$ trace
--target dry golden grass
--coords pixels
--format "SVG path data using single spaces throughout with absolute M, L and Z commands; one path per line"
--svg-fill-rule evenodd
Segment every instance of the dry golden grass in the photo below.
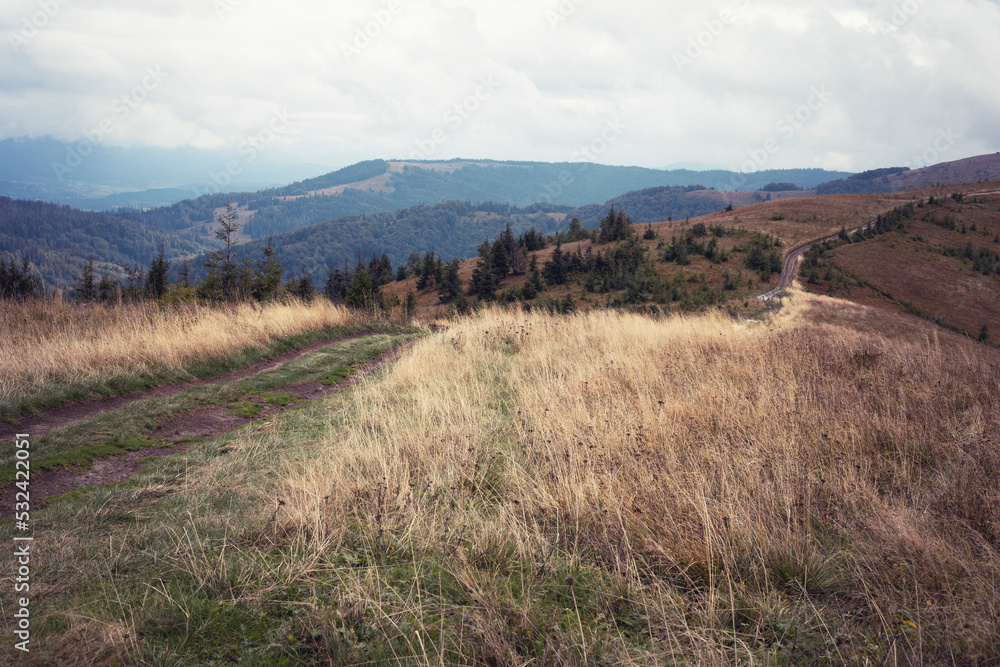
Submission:
M 352 324 L 355 318 L 348 310 L 335 306 L 323 299 L 308 303 L 292 301 L 262 305 L 247 304 L 222 306 L 188 305 L 167 308 L 147 303 L 116 306 L 90 305 L 82 306 L 58 302 L 0 303 L 0 400 L 13 400 L 39 392 L 51 384 L 85 383 L 109 376 L 182 371 L 190 365 L 222 359 L 249 348 L 264 347 L 282 338 L 308 331 Z
M 719 315 L 656 319 L 602 311 L 567 317 L 490 310 L 458 321 L 418 343 L 389 369 L 336 398 L 202 448 L 129 486 L 51 508 L 36 536 L 49 570 L 37 581 L 52 647 L 79 642 L 68 664 L 92 664 L 111 657 L 127 664 L 193 663 L 240 658 L 261 665 L 285 656 L 295 664 L 651 665 L 656 664 L 991 664 L 1000 642 L 1000 354 L 918 320 L 796 291 L 781 313 L 765 323 L 739 323 Z
M 383 533 L 423 554 L 452 550 L 454 574 L 468 589 L 480 618 L 463 627 L 504 665 L 517 659 L 509 600 L 489 589 L 473 562 L 500 549 L 544 572 L 547 554 L 559 553 L 614 580 L 667 656 L 721 664 L 781 653 L 781 628 L 802 634 L 802 658 L 931 662 L 996 658 L 1000 637 L 1000 492 L 1000 359 L 991 349 L 943 345 L 929 326 L 828 299 L 800 294 L 772 324 L 740 326 L 718 315 L 664 321 L 598 312 L 569 318 L 490 312 L 459 321 L 448 332 L 423 341 L 382 379 L 369 382 L 353 395 L 354 423 L 322 435 L 323 454 L 294 471 L 281 495 L 288 508 L 280 531 L 312 553 L 333 552 L 358 539 L 344 528 L 352 525 L 374 540 Z M 349 594 L 378 605 L 378 587 L 359 576 Z M 568 654 L 585 655 L 593 638 L 563 636 Z M 833 311 L 858 326 L 813 321 L 813 311 Z M 415 604 L 405 609 L 419 620 L 439 613 Z M 628 663 L 627 641 L 604 647 Z M 889 334 L 862 333 L 865 325 Z

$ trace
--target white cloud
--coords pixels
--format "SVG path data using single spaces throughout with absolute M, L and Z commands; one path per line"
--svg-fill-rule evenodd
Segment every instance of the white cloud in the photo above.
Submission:
M 233 0 L 137 0 L 125 6 L 110 0 L 53 0 L 59 9 L 41 25 L 31 23 L 41 10 L 37 1 L 15 0 L 0 8 L 0 137 L 49 134 L 69 140 L 98 125 L 116 100 L 141 84 L 146 68 L 159 67 L 170 74 L 104 141 L 112 144 L 232 146 L 265 127 L 275 109 L 287 109 L 296 118 L 281 139 L 283 148 L 307 158 L 343 163 L 356 159 L 408 155 L 437 128 L 446 127 L 449 140 L 436 145 L 434 157 L 563 160 L 600 133 L 605 121 L 619 117 L 628 127 L 600 160 L 656 166 L 682 160 L 733 166 L 778 132 L 782 147 L 768 159 L 768 167 L 825 166 L 859 169 L 902 163 L 948 126 L 961 136 L 948 158 L 997 150 L 1000 89 L 993 85 L 1000 60 L 1000 6 L 983 0 L 876 2 L 872 0 L 836 0 L 824 3 L 783 0 L 722 0 L 716 3 L 585 0 L 367 0 L 360 2 Z M 449 127 L 444 115 L 474 92 L 480 77 L 494 77 L 501 85 L 458 128 Z M 812 87 L 826 85 L 835 94 L 789 137 L 775 127 L 807 101 Z

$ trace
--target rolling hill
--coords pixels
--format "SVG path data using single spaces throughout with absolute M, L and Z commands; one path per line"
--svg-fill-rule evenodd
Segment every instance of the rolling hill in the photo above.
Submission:
M 822 184 L 817 187 L 817 194 L 840 194 L 885 193 L 925 187 L 942 184 L 958 184 L 1000 179 L 1000 153 L 972 157 L 911 170 L 903 167 L 872 170 Z
M 26 259 L 36 267 L 48 285 L 65 288 L 71 285 L 73 275 L 78 274 L 89 257 L 93 257 L 97 271 L 106 270 L 113 274 L 120 274 L 123 266 L 146 267 L 162 246 L 167 256 L 190 255 L 206 250 L 205 244 L 103 213 L 83 211 L 69 207 L 34 201 L 13 200 L 7 197 L 0 197 L 0 259 Z
M 807 189 L 841 174 L 814 169 L 765 171 L 746 176 L 724 171 L 694 172 L 683 170 L 670 172 L 636 167 L 618 167 L 584 163 L 544 163 L 472 161 L 424 162 L 372 160 L 281 188 L 245 193 L 206 196 L 147 211 L 123 209 L 118 214 L 158 229 L 176 231 L 199 229 L 215 220 L 215 211 L 227 198 L 243 208 L 244 232 L 251 238 L 260 239 L 345 216 L 371 214 L 446 201 L 495 202 L 521 207 L 541 202 L 580 207 L 609 200 L 628 192 L 648 188 L 700 185 L 732 190 L 734 183 L 746 188 L 762 188 L 770 182 L 792 182 Z M 686 214 L 677 210 L 674 217 Z

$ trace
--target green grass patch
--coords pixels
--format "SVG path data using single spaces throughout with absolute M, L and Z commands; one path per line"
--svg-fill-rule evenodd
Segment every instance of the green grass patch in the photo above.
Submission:
M 228 414 L 245 417 L 249 419 L 255 419 L 264 408 L 263 405 L 249 401 L 242 401 L 230 404 Z
M 254 420 L 264 407 L 250 399 L 257 397 L 274 406 L 285 406 L 295 400 L 294 395 L 279 389 L 289 385 L 320 380 L 336 374 L 378 356 L 408 338 L 391 334 L 375 334 L 331 344 L 313 353 L 287 363 L 278 368 L 243 380 L 202 385 L 168 397 L 141 399 L 112 412 L 71 424 L 32 440 L 32 466 L 46 468 L 58 465 L 86 465 L 96 459 L 154 444 L 149 438 L 157 429 L 183 413 L 214 405 L 228 407 L 231 413 Z M 14 449 L 0 452 L 0 482 L 14 480 Z
M 113 373 L 87 382 L 65 383 L 54 383 L 28 396 L 0 400 L 0 421 L 14 422 L 21 416 L 60 406 L 72 402 L 121 395 L 145 390 L 159 385 L 179 383 L 193 379 L 206 379 L 230 372 L 244 369 L 260 361 L 274 358 L 284 353 L 327 339 L 343 338 L 364 333 L 405 334 L 411 335 L 418 332 L 416 328 L 393 325 L 359 324 L 306 332 L 276 341 L 269 346 L 239 350 L 224 358 L 191 364 L 181 371 L 163 371 L 124 373 Z
M 324 376 L 321 380 L 322 384 L 329 386 L 331 386 L 339 384 L 351 376 L 354 372 L 352 368 L 347 366 L 343 366 L 333 373 Z
M 264 392 L 257 395 L 269 405 L 280 407 L 284 407 L 294 402 L 299 399 L 295 394 L 288 392 Z

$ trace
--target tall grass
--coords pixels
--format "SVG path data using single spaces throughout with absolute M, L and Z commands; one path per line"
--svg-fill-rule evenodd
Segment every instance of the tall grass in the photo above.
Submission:
M 249 348 L 266 346 L 279 339 L 307 331 L 347 325 L 354 322 L 354 314 L 320 299 L 309 303 L 294 301 L 262 305 L 248 304 L 213 306 L 191 304 L 164 308 L 150 303 L 117 305 L 78 305 L 47 301 L 22 304 L 0 300 L 0 401 L 10 401 L 34 394 L 53 384 L 83 384 L 111 376 L 181 372 L 193 364 L 222 359 Z
M 738 323 L 719 315 L 665 319 L 599 312 L 567 317 L 499 311 L 481 312 L 419 342 L 392 367 L 337 398 L 202 450 L 130 487 L 69 506 L 54 517 L 94 527 L 94 535 L 52 528 L 38 534 L 58 571 L 41 591 L 47 605 L 66 588 L 68 611 L 46 617 L 66 661 L 181 664 L 238 656 L 264 663 L 555 665 L 590 664 L 990 664 L 1000 645 L 1000 356 L 993 350 L 938 333 L 924 323 L 830 299 L 795 293 L 791 305 L 766 323 Z
M 422 342 L 385 377 L 354 393 L 352 428 L 327 432 L 323 455 L 290 477 L 282 528 L 290 541 L 310 540 L 316 555 L 386 539 L 423 554 L 455 554 L 450 567 L 475 602 L 477 620 L 467 619 L 436 645 L 439 651 L 460 651 L 458 635 L 471 635 L 500 663 L 512 664 L 525 655 L 518 634 L 539 632 L 546 613 L 530 597 L 512 598 L 496 575 L 528 562 L 533 574 L 554 566 L 579 573 L 569 609 L 581 624 L 555 622 L 542 645 L 527 652 L 541 661 L 585 661 L 597 650 L 618 660 L 636 659 L 636 644 L 666 657 L 723 663 L 777 655 L 833 660 L 975 661 L 998 657 L 1000 604 L 1000 382 L 996 355 L 971 348 L 949 355 L 931 338 L 922 343 L 807 322 L 809 308 L 855 310 L 846 304 L 800 296 L 798 305 L 770 324 L 742 328 L 719 316 L 657 320 L 603 312 L 568 318 L 489 312 L 459 322 L 445 334 Z M 409 614 L 429 631 L 443 611 L 415 601 L 386 604 L 360 574 L 350 594 L 387 614 Z

